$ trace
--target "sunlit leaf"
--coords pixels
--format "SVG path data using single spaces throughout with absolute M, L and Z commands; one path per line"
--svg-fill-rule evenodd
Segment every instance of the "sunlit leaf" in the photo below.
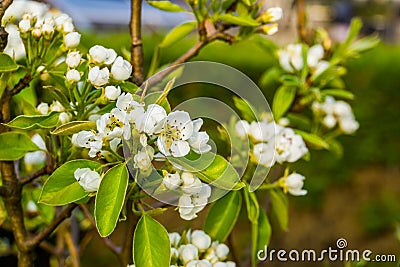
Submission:
M 194 21 L 188 21 L 190 22 L 185 22 L 179 25 L 174 28 L 165 36 L 163 40 L 159 45 L 160 47 L 165 48 L 171 46 L 185 37 L 196 28 L 198 22 Z
M 27 135 L 20 133 L 10 132 L 0 134 L 0 160 L 8 161 L 17 160 L 23 157 L 26 153 L 34 151 L 40 150 L 38 146 L 34 143 L 31 140 Z

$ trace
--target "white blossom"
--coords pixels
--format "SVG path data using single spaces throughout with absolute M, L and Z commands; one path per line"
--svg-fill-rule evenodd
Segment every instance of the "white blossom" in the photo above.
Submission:
M 264 121 L 260 122 L 252 121 L 249 127 L 248 134 L 257 142 L 269 141 L 274 135 L 275 131 L 275 124 L 273 123 L 268 123 Z
M 78 168 L 74 173 L 74 177 L 83 188 L 85 191 L 90 192 L 94 192 L 98 190 L 100 185 L 101 179 L 100 174 L 95 171 L 93 171 L 89 168 Z
M 21 20 L 18 25 L 19 25 L 19 29 L 21 33 L 25 33 L 29 31 L 31 27 L 31 21 L 26 19 L 22 20 Z
M 272 8 L 268 8 L 266 13 L 268 17 L 268 21 L 271 22 L 275 22 L 281 19 L 283 15 L 283 13 L 282 8 L 278 7 L 270 7 Z
M 75 69 L 71 69 L 67 71 L 66 76 L 66 80 L 71 83 L 80 81 L 81 77 L 81 74 Z
M 298 71 L 302 69 L 304 65 L 302 53 L 303 49 L 301 44 L 289 44 L 284 50 L 280 50 L 278 53 L 279 57 L 279 61 L 281 65 L 286 71 L 291 72 Z
M 200 230 L 196 230 L 191 233 L 191 243 L 196 246 L 199 250 L 201 252 L 203 252 L 209 248 L 211 244 L 211 239 L 204 231 Z
M 95 45 L 89 49 L 89 54 L 92 61 L 96 64 L 102 64 L 106 61 L 109 56 L 108 50 L 104 47 L 100 45 Z
M 211 151 L 211 147 L 208 143 L 209 139 L 209 135 L 205 132 L 204 131 L 200 132 L 200 129 L 204 121 L 200 118 L 193 121 L 193 132 L 191 136 L 188 141 L 190 146 L 195 153 L 202 154 Z
M 88 79 L 93 85 L 98 87 L 101 86 L 106 85 L 104 84 L 108 83 L 109 77 L 109 71 L 107 67 L 105 67 L 101 69 L 97 66 L 91 68 L 88 75 Z
M 71 68 L 75 68 L 78 67 L 81 61 L 81 56 L 79 52 L 77 51 L 72 51 L 67 54 L 66 62 L 67 66 Z
M 173 232 L 168 234 L 169 236 L 170 243 L 172 247 L 177 247 L 181 239 L 181 238 L 180 234 L 176 232 Z
M 317 44 L 309 48 L 307 55 L 307 63 L 309 67 L 317 67 L 318 64 L 323 57 L 324 55 L 324 50 L 322 46 L 323 45 Z
M 174 172 L 176 173 L 167 173 L 164 177 L 162 183 L 170 190 L 174 190 L 178 188 L 182 183 L 182 181 L 178 172 Z
M 142 170 L 147 170 L 151 168 L 152 166 L 152 162 L 154 155 L 154 150 L 152 147 L 148 146 L 147 147 L 143 147 L 134 157 L 135 168 L 138 168 Z
M 50 106 L 50 111 L 53 112 L 61 112 L 65 111 L 65 109 L 62 104 L 58 101 L 56 100 L 55 102 L 54 100 Z
M 163 121 L 158 124 L 154 132 L 158 134 L 157 145 L 161 153 L 167 156 L 181 157 L 187 155 L 190 150 L 190 146 L 188 140 L 192 136 L 194 128 L 193 122 L 192 122 L 188 113 L 184 111 L 174 111 L 169 114 Z
M 225 244 L 221 243 L 222 244 L 218 244 L 215 249 L 215 252 L 217 256 L 220 260 L 223 260 L 227 258 L 225 257 L 227 257 L 229 253 L 229 249 Z
M 186 244 L 188 245 L 181 245 L 179 249 L 179 251 L 181 259 L 185 264 L 192 260 L 198 259 L 198 256 L 199 252 L 197 247 L 191 244 Z
M 81 36 L 78 32 L 71 32 L 64 36 L 64 42 L 65 46 L 67 49 L 71 49 L 75 48 L 79 45 Z
M 270 143 L 259 143 L 253 146 L 253 154 L 258 164 L 259 164 L 266 167 L 272 167 L 275 163 L 275 150 L 274 146 Z
M 276 161 L 280 163 L 287 162 L 294 162 L 298 160 L 304 156 L 308 152 L 308 148 L 306 146 L 302 137 L 294 132 L 291 128 L 282 128 L 278 132 L 275 141 L 276 157 Z
M 284 178 L 283 182 L 284 181 L 283 187 L 285 192 L 289 192 L 291 194 L 295 196 L 299 196 L 306 195 L 307 193 L 307 191 L 303 189 L 302 190 L 303 186 L 305 177 L 297 173 L 293 173 L 288 176 Z
M 209 261 L 204 259 L 205 260 L 193 260 L 187 263 L 186 267 L 212 267 L 212 265 Z
M 247 136 L 249 132 L 250 124 L 245 120 L 239 120 L 235 125 L 235 131 L 237 136 L 243 139 Z
M 111 112 L 103 115 L 96 121 L 97 131 L 104 136 L 107 140 L 111 140 L 117 137 L 123 136 L 125 140 L 129 139 L 131 134 L 129 122 L 126 119 L 126 113 L 115 107 Z
M 83 130 L 85 131 L 79 131 L 81 132 L 72 135 L 72 144 L 76 146 L 88 148 L 90 148 L 90 142 L 93 141 L 94 141 L 95 135 L 92 131 L 87 131 Z
M 71 115 L 69 113 L 65 112 L 61 112 L 59 116 L 59 122 L 60 120 L 61 124 L 64 124 L 70 122 L 71 118 Z
M 200 192 L 200 191 L 202 187 L 202 183 L 198 177 L 189 172 L 183 172 L 181 176 L 182 182 L 182 191 L 187 194 L 192 195 Z
M 113 63 L 117 57 L 117 54 L 114 49 L 108 48 L 110 49 L 107 49 L 108 56 L 107 57 L 104 63 L 104 64 L 109 65 L 113 64 Z
M 131 123 L 134 123 L 138 129 L 138 124 L 141 124 L 143 120 L 145 112 L 144 108 L 144 104 L 139 103 L 133 100 L 133 98 L 132 94 L 128 93 L 123 93 L 117 98 L 116 107 L 119 109 L 125 112 L 127 120 Z
M 120 81 L 126 80 L 127 79 L 131 76 L 132 70 L 132 65 L 126 60 L 125 60 L 120 56 L 116 58 L 111 68 L 111 74 L 113 78 L 114 79 Z
M 115 100 L 120 96 L 121 92 L 121 88 L 118 86 L 106 86 L 104 96 L 109 100 Z
M 49 112 L 49 105 L 47 103 L 43 102 L 39 104 L 36 108 L 40 114 L 45 115 L 47 115 Z
M 45 152 L 47 149 L 44 141 L 42 137 L 38 134 L 34 134 L 31 139 L 34 144 L 36 144 L 39 149 L 42 149 L 39 151 L 29 152 L 25 154 L 24 159 L 24 163 L 27 165 L 39 165 L 45 163 L 46 159 L 46 152 Z

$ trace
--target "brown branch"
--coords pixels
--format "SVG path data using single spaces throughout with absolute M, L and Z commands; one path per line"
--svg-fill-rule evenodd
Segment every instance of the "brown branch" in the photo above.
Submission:
M 137 224 L 138 220 L 138 217 L 133 214 L 132 210 L 133 204 L 132 200 L 128 200 L 126 205 L 127 215 L 127 219 L 125 223 L 127 228 L 125 232 L 126 232 L 123 244 L 121 256 L 122 260 L 122 266 L 128 266 L 128 265 L 133 263 L 132 253 L 133 247 L 133 241 L 135 228 Z
M 51 223 L 34 237 L 26 242 L 26 246 L 30 247 L 28 248 L 33 248 L 39 244 L 51 234 L 64 220 L 70 216 L 74 208 L 78 206 L 77 204 L 73 203 L 71 203 L 57 215 Z
M 3 52 L 7 44 L 8 38 L 8 34 L 3 26 L 1 26 L 0 29 L 0 52 Z M 13 0 L 3 0 L 0 4 L 0 22 L 1 22 L 7 9 L 13 2 Z
M 78 267 L 80 266 L 79 261 L 79 255 L 76 247 L 71 234 L 67 229 L 64 232 L 64 236 L 67 247 L 69 252 L 72 259 L 72 266 L 74 267 Z
M 297 8 L 297 28 L 300 40 L 305 43 L 308 44 L 311 42 L 309 32 L 306 25 L 307 24 L 306 9 L 306 5 L 305 0 L 296 0 Z
M 22 90 L 28 86 L 32 79 L 31 75 L 30 74 L 26 74 L 23 78 L 21 78 L 14 88 L 10 91 L 8 93 L 10 96 L 15 95 L 22 91 Z
M 120 253 L 121 255 L 122 248 L 113 243 L 111 239 L 107 238 L 102 238 L 102 240 L 107 247 L 116 255 L 120 258 Z M 96 228 L 96 224 L 94 219 L 86 205 L 81 205 L 79 206 L 80 208 L 83 212 L 85 216 L 90 222 L 94 228 Z
M 131 46 L 131 63 L 133 67 L 133 82 L 139 86 L 143 83 L 144 79 L 143 60 L 142 36 L 141 35 L 141 16 L 142 0 L 131 0 L 131 15 L 130 24 Z
M 9 195 L 9 191 L 7 187 L 1 186 L 0 187 L 0 195 L 1 197 L 5 197 Z
M 20 180 L 20 184 L 23 185 L 24 185 L 45 174 L 51 173 L 50 171 L 49 173 L 47 166 L 44 167 L 40 169 L 35 172 L 21 178 Z

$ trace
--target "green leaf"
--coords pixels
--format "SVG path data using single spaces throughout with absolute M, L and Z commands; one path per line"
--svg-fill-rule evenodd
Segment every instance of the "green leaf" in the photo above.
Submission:
M 338 141 L 334 139 L 329 139 L 331 140 L 327 140 L 327 141 L 329 145 L 329 151 L 333 153 L 336 157 L 341 158 L 343 155 L 343 148 L 342 144 Z
M 8 55 L 4 53 L 0 53 L 0 73 L 9 72 L 11 72 L 17 70 L 19 67 L 19 65 Z
M 8 80 L 10 79 L 10 73 L 1 73 L 0 76 L 0 98 L 1 100 L 2 96 L 4 93 L 7 87 Z
M 270 190 L 270 194 L 272 210 L 272 214 L 276 219 L 282 230 L 286 231 L 288 228 L 288 203 L 287 196 L 283 193 L 281 189 L 272 189 L 274 190 Z
M 75 160 L 67 162 L 54 171 L 52 175 L 47 179 L 43 187 L 39 201 L 41 203 L 52 205 L 59 206 L 74 202 L 86 197 L 89 193 L 84 190 L 79 184 L 74 176 L 74 172 L 79 168 L 89 168 L 93 170 L 101 168 L 101 164 L 100 163 L 88 160 Z
M 340 98 L 349 100 L 353 100 L 354 98 L 354 94 L 351 92 L 345 90 L 337 89 L 325 89 L 320 92 L 321 94 L 321 96 L 325 96 L 329 95 Z
M 352 53 L 358 54 L 364 52 L 365 52 L 375 47 L 379 44 L 380 41 L 378 36 L 372 35 L 374 36 L 368 36 L 360 39 L 356 41 L 349 46 L 349 51 Z
M 243 119 L 244 119 L 250 122 L 253 121 L 257 120 L 255 114 L 255 108 L 252 107 L 250 103 L 249 103 L 245 100 L 241 98 L 234 96 L 233 99 L 235 107 L 241 112 Z
M 218 17 L 222 21 L 236 25 L 241 26 L 255 27 L 260 26 L 260 23 L 253 19 L 249 17 L 238 17 L 231 14 L 223 14 Z
M 254 192 L 250 192 L 246 187 L 243 191 L 245 201 L 247 212 L 248 218 L 251 223 L 257 224 L 260 210 L 259 204 L 256 196 Z
M 238 218 L 242 204 L 242 197 L 239 191 L 231 191 L 226 195 L 212 204 L 212 205 L 208 212 L 205 222 L 204 227 L 204 231 L 209 234 L 212 239 L 220 242 L 224 242 L 231 232 Z
M 276 88 L 281 74 L 279 69 L 275 68 L 270 68 L 272 69 L 268 69 L 261 77 L 259 83 L 262 88 Z
M 316 149 L 329 149 L 329 145 L 325 140 L 318 136 L 314 134 L 305 132 L 300 130 L 294 129 L 295 133 L 301 135 L 304 140 L 309 144 L 313 145 Z
M 273 101 L 272 109 L 275 119 L 277 120 L 283 116 L 291 106 L 295 98 L 296 92 L 296 88 L 292 87 L 281 86 L 276 92 Z
M 311 127 L 311 123 L 310 119 L 306 116 L 302 114 L 292 113 L 288 113 L 286 117 L 289 119 L 291 126 L 292 124 L 298 127 L 295 128 L 299 128 L 308 129 Z
M 133 253 L 134 263 L 136 267 L 166 267 L 170 266 L 170 243 L 168 234 L 166 230 L 163 226 L 148 215 L 143 215 L 139 221 L 136 227 L 134 235 L 133 248 Z
M 23 157 L 26 153 L 39 150 L 41 149 L 34 143 L 31 140 L 27 135 L 20 133 L 10 132 L 0 134 L 0 161 L 10 161 L 17 160 Z
M 169 1 L 147 1 L 147 3 L 154 7 L 164 11 L 171 12 L 185 12 L 187 11 L 180 6 Z
M 270 223 L 268 218 L 264 210 L 260 209 L 260 211 L 258 221 L 258 240 L 257 251 L 263 249 L 265 245 L 269 245 L 271 237 L 272 231 Z
M 74 121 L 62 125 L 58 127 L 53 131 L 52 130 L 51 134 L 56 135 L 68 135 L 72 134 L 77 133 L 83 130 L 88 130 L 95 129 L 96 127 L 96 122 L 92 121 Z
M 199 155 L 193 152 L 185 157 L 177 158 L 172 157 L 168 157 L 168 159 L 171 163 L 176 164 L 182 167 L 187 171 L 192 172 L 202 180 L 219 188 L 227 190 L 239 190 L 244 186 L 240 179 L 239 175 L 231 164 L 220 155 L 216 155 L 211 152 L 210 152 Z
M 17 117 L 5 125 L 12 128 L 23 130 L 49 129 L 55 127 L 59 121 L 59 113 L 57 112 L 51 112 L 50 114 L 46 115 L 37 115 L 31 116 L 21 115 Z
M 97 228 L 100 234 L 100 236 L 105 237 L 110 235 L 116 227 L 120 213 L 124 203 L 126 191 L 127 190 L 129 174 L 125 163 L 121 163 L 107 171 L 102 180 L 96 196 L 94 214 Z
M 135 94 L 139 89 L 139 87 L 135 84 L 134 83 L 125 81 L 124 83 L 119 84 L 119 85 L 122 90 L 122 91 L 127 92 L 133 94 Z
M 175 27 L 165 36 L 163 40 L 159 45 L 160 47 L 165 48 L 171 46 L 185 37 L 196 28 L 198 22 L 194 21 L 188 21 L 190 22 L 185 22 Z

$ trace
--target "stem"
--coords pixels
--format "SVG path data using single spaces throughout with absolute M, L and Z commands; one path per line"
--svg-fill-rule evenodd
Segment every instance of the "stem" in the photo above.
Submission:
M 131 0 L 131 17 L 130 24 L 131 46 L 131 63 L 133 67 L 133 82 L 139 86 L 143 83 L 144 79 L 143 60 L 142 36 L 141 35 L 141 16 L 142 0 Z
M 306 17 L 305 4 L 305 0 L 296 0 L 297 6 L 297 27 L 299 36 L 301 41 L 307 43 L 308 43 L 309 39 L 308 32 L 306 26 Z
M 29 248 L 33 248 L 40 244 L 43 240 L 47 238 L 64 220 L 70 216 L 74 208 L 78 206 L 77 204 L 73 203 L 71 203 L 55 217 L 53 221 L 46 227 L 33 238 L 27 241 L 26 244 Z
M 51 170 L 49 173 L 47 166 L 46 166 L 42 168 L 33 173 L 30 174 L 26 176 L 21 178 L 20 180 L 20 184 L 24 185 L 43 175 L 46 174 L 51 173 Z
M 133 203 L 130 199 L 127 203 L 126 207 L 127 211 L 127 219 L 125 223 L 127 228 L 125 232 L 126 232 L 121 255 L 122 261 L 122 266 L 128 266 L 128 265 L 133 263 L 132 253 L 134 232 L 138 221 L 138 217 L 133 214 L 132 209 Z

